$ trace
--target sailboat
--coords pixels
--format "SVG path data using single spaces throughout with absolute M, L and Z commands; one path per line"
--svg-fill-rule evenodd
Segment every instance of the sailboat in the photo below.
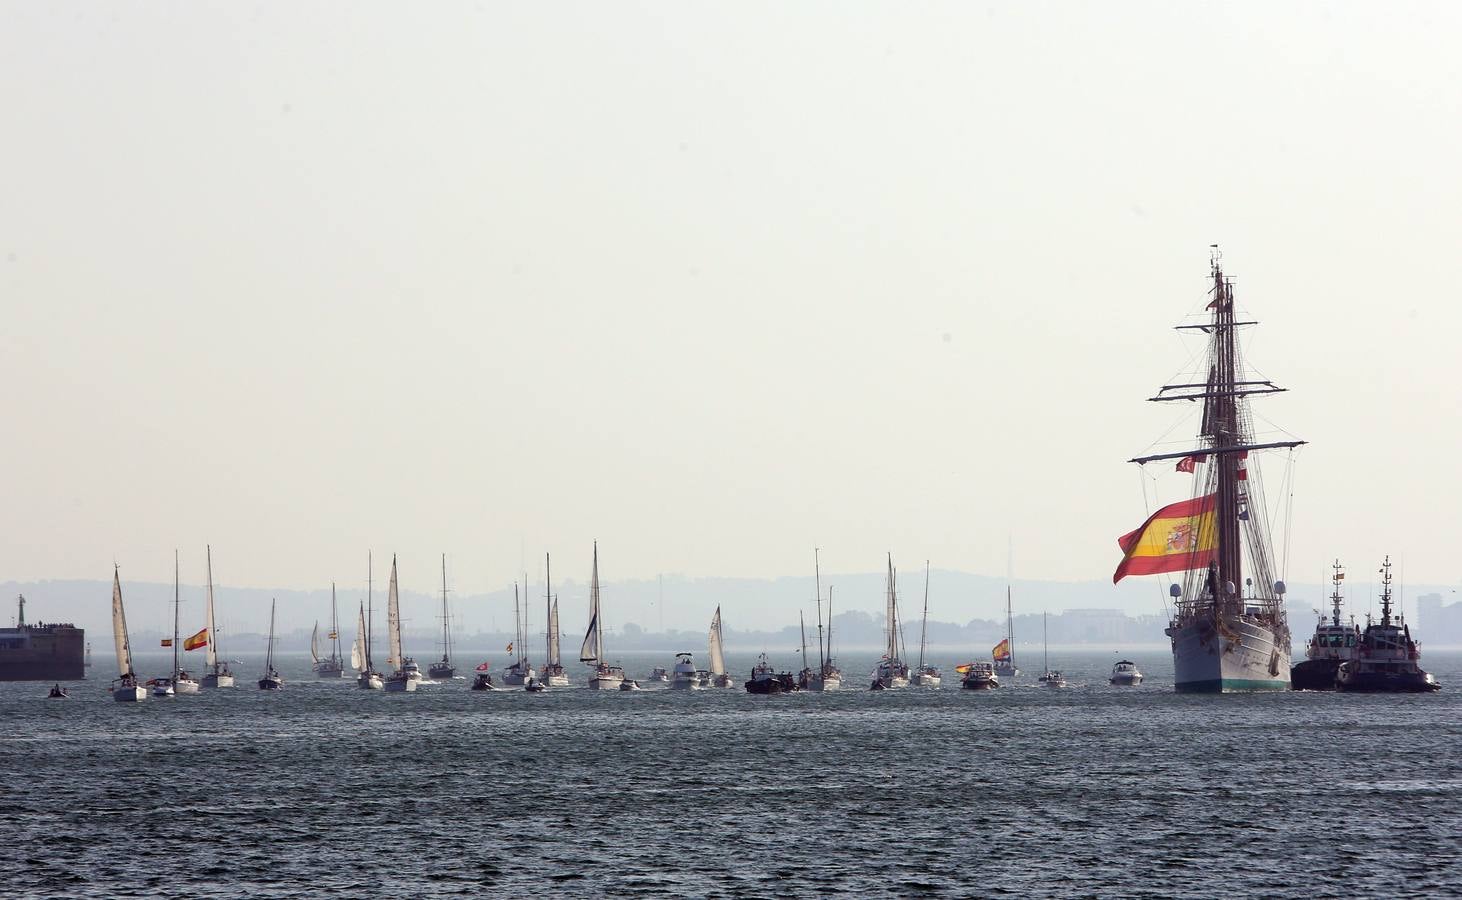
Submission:
M 597 559 L 597 540 L 594 544 L 593 565 L 590 592 L 590 623 L 581 650 L 580 661 L 589 665 L 595 670 L 588 683 L 590 688 L 600 690 L 619 690 L 625 681 L 623 667 L 609 665 L 605 658 L 600 600 L 600 588 Z
M 276 602 L 272 597 L 271 602 L 271 615 L 267 646 L 265 672 L 258 682 L 259 690 L 282 690 L 284 680 L 277 670 L 274 663 L 274 655 L 276 628 Z
M 551 556 L 545 553 L 546 579 L 545 596 L 548 622 L 546 639 L 547 643 L 546 662 L 538 678 L 549 687 L 560 687 L 570 685 L 569 677 L 561 662 L 558 599 L 551 594 Z
M 442 554 L 442 658 L 429 666 L 428 675 L 433 679 L 450 679 L 454 677 L 455 670 L 450 658 L 451 647 L 450 618 L 448 603 L 445 563 L 445 555 Z
M 1297 439 L 1255 443 L 1247 397 L 1284 391 L 1271 381 L 1252 378 L 1244 371 L 1235 331 L 1254 322 L 1235 319 L 1233 283 L 1223 272 L 1216 246 L 1211 255 L 1211 321 L 1179 328 L 1199 330 L 1208 336 L 1207 375 L 1189 382 L 1162 386 L 1152 401 L 1203 401 L 1197 448 L 1133 458 L 1135 464 L 1177 460 L 1176 470 L 1193 474 L 1192 498 L 1160 508 L 1137 529 L 1117 540 L 1124 556 L 1113 577 L 1114 583 L 1127 575 L 1184 572 L 1182 585 L 1169 584 L 1176 609 L 1165 632 L 1171 639 L 1177 692 L 1218 692 L 1289 689 L 1291 638 L 1283 603 L 1284 583 L 1276 578 L 1259 468 L 1247 466 L 1252 453 L 1272 449 L 1292 449 L 1306 443 Z
M 201 682 L 203 687 L 214 688 L 231 688 L 235 686 L 235 679 L 228 667 L 226 659 L 221 658 L 219 653 L 214 602 L 214 592 L 211 571 L 211 544 L 207 549 L 207 595 L 205 616 L 206 634 L 206 662 L 208 670 Z
M 1013 678 L 1019 675 L 1020 671 L 1015 663 L 1014 656 L 1013 623 L 1013 615 L 1011 603 L 1011 588 L 1007 584 L 1007 630 L 1006 637 L 992 649 L 993 673 L 999 677 Z
M 1066 687 L 1066 683 L 1063 674 L 1058 670 L 1051 670 L 1049 666 L 1047 634 L 1047 615 L 1043 611 L 1043 674 L 1037 679 L 1047 687 L 1056 688 Z
M 504 671 L 503 679 L 505 684 L 513 686 L 524 686 L 531 679 L 536 680 L 536 673 L 529 660 L 526 646 L 525 631 L 526 608 L 521 613 L 517 581 L 514 583 L 514 593 L 515 631 L 513 642 L 508 646 L 509 653 L 516 647 L 518 651 L 517 657 Z M 526 576 L 525 574 L 524 589 L 524 607 L 526 607 Z
M 358 625 L 356 642 L 359 652 L 353 654 L 353 661 L 358 674 L 357 679 L 358 686 L 363 689 L 380 690 L 384 689 L 384 679 L 381 673 L 374 668 L 371 641 L 373 609 L 373 563 L 372 556 L 368 551 L 368 595 Z
M 897 608 L 896 575 L 892 565 L 890 552 L 888 560 L 886 603 L 886 629 L 887 644 L 884 654 L 875 671 L 870 690 L 882 690 L 896 688 L 906 688 L 909 684 L 909 671 L 907 665 L 900 659 L 900 638 L 901 634 Z
M 820 587 L 820 565 L 819 550 L 815 547 L 815 601 L 817 606 L 819 663 L 817 672 L 803 689 L 822 692 L 840 690 L 842 686 L 842 672 L 835 664 L 831 654 L 831 639 L 832 587 L 829 588 L 828 601 L 827 639 L 825 645 L 822 611 L 822 597 Z
M 111 688 L 114 699 L 118 701 L 142 701 L 146 699 L 147 693 L 146 688 L 139 682 L 134 670 L 119 578 L 119 570 L 114 564 L 114 587 L 112 601 L 112 612 L 114 639 L 119 673 L 119 678 L 112 682 Z
M 709 664 L 707 686 L 718 688 L 733 688 L 737 686 L 731 675 L 727 671 L 724 656 L 721 611 L 719 605 L 715 611 L 709 628 Z
M 385 679 L 384 688 L 387 692 L 414 692 L 421 678 L 419 669 L 413 659 L 405 656 L 403 651 L 396 558 L 393 554 L 392 566 L 388 596 L 388 636 L 390 655 L 387 661 L 389 665 L 395 666 L 395 670 Z
M 340 651 L 336 591 L 336 586 L 332 581 L 332 613 L 331 626 L 327 635 L 331 648 L 331 655 L 327 658 L 321 658 L 317 650 L 318 628 L 317 620 L 311 637 L 311 653 L 313 661 L 313 670 L 318 677 L 327 678 L 344 677 L 344 666 Z
M 801 644 L 800 655 L 803 662 L 803 667 L 797 677 L 797 685 L 799 690 L 812 690 L 812 686 L 817 674 L 813 669 L 808 659 L 805 620 L 803 612 L 799 609 L 799 624 L 801 635 Z
M 923 618 L 921 629 L 920 651 L 918 664 L 910 679 L 911 684 L 915 686 L 938 687 L 942 684 L 942 674 L 938 668 L 925 663 L 925 656 L 927 645 L 927 615 L 929 580 L 929 563 L 926 559 L 926 579 L 924 595 Z
M 173 696 L 177 694 L 195 694 L 199 692 L 200 686 L 198 682 L 181 669 L 179 653 L 180 649 L 180 592 L 178 558 L 175 550 L 175 612 L 174 633 L 171 643 L 173 658 L 170 678 L 154 680 L 154 696 Z

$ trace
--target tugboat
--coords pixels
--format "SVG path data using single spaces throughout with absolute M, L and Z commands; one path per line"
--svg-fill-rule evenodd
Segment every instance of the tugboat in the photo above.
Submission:
M 1341 665 L 1354 657 L 1360 637 L 1359 630 L 1354 624 L 1344 625 L 1341 621 L 1342 598 L 1339 590 L 1345 574 L 1337 559 L 1333 566 L 1331 603 L 1332 615 L 1329 622 L 1321 615 L 1314 634 L 1306 646 L 1305 660 L 1291 667 L 1291 690 L 1335 690 L 1337 676 Z
M 1120 660 L 1114 666 L 1109 681 L 1112 686 L 1137 686 L 1142 683 L 1144 676 L 1133 662 L 1126 660 Z
M 962 673 L 961 688 L 971 690 L 985 690 L 998 688 L 1000 684 L 992 662 L 977 661 L 956 668 L 956 671 Z
M 796 690 L 796 684 L 791 673 L 778 674 L 769 663 L 767 656 L 764 652 L 759 655 L 757 663 L 752 670 L 751 677 L 744 685 L 748 693 L 766 695 L 788 693 Z
M 1389 556 L 1385 558 L 1381 571 L 1383 575 L 1382 618 L 1379 624 L 1369 621 L 1356 649 L 1355 655 L 1340 665 L 1336 680 L 1336 689 L 1343 692 L 1426 692 L 1440 690 L 1440 684 L 1419 666 L 1419 652 L 1402 615 L 1393 622 L 1391 611 L 1391 582 Z

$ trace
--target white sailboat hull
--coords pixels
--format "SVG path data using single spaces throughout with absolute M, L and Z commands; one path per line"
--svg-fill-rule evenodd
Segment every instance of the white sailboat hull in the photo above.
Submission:
M 121 702 L 137 702 L 144 701 L 147 696 L 147 692 L 144 686 L 137 685 L 135 686 L 126 686 L 114 689 L 112 693 L 115 700 Z
M 916 674 L 911 677 L 910 682 L 911 686 L 934 687 L 939 687 L 942 683 L 942 677 L 928 674 Z
M 1275 630 L 1271 626 L 1226 616 L 1223 635 L 1214 629 L 1210 619 L 1198 619 L 1167 629 L 1172 642 L 1175 688 L 1178 692 L 1215 693 L 1273 690 L 1288 690 L 1290 685 L 1290 650 L 1287 629 L 1277 641 Z
M 589 679 L 588 685 L 591 689 L 598 690 L 619 690 L 625 679 L 623 675 L 616 674 L 606 675 L 600 675 L 596 674 Z
M 544 677 L 541 680 L 550 687 L 564 687 L 570 685 L 570 680 L 567 674 L 552 674 Z
M 197 694 L 201 691 L 199 682 L 189 679 L 181 679 L 174 683 L 173 688 L 177 694 Z
M 383 689 L 387 692 L 415 692 L 419 683 L 417 679 L 413 679 L 409 677 L 394 677 L 385 681 Z
M 375 690 L 382 690 L 384 687 L 384 682 L 381 676 L 375 673 L 359 675 L 357 679 L 358 686 L 364 689 Z
M 843 684 L 841 676 L 824 676 L 820 678 L 814 678 L 812 682 L 812 690 L 824 692 L 828 692 L 841 691 Z
M 231 688 L 235 686 L 235 679 L 233 675 L 229 674 L 220 674 L 216 675 L 205 675 L 201 682 L 202 686 L 208 688 Z

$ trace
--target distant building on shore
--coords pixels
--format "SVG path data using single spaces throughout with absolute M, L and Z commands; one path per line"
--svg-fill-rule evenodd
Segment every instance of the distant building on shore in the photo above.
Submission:
M 1430 593 L 1418 596 L 1418 620 L 1415 624 L 1415 637 L 1422 642 L 1434 645 L 1443 644 L 1462 644 L 1462 601 L 1444 604 L 1442 593 Z

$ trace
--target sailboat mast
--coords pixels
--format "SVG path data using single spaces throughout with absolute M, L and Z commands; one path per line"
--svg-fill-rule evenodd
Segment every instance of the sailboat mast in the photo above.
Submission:
M 371 551 L 368 551 L 368 596 L 366 606 L 366 627 L 364 641 L 364 647 L 366 667 L 368 671 L 374 671 L 371 648 L 371 632 L 373 625 L 373 559 Z
M 1049 673 L 1048 649 L 1047 626 L 1047 613 L 1043 611 L 1043 671 Z
M 827 657 L 829 661 L 832 659 L 832 627 L 833 613 L 832 598 L 833 586 L 830 584 L 828 598 L 828 625 L 827 648 Z
M 593 553 L 592 586 L 592 606 L 595 615 L 596 637 L 596 645 L 600 663 L 607 665 L 606 656 L 604 651 L 602 615 L 600 608 L 600 590 L 597 557 L 597 541 L 595 541 Z
M 546 643 L 545 665 L 557 664 L 554 652 L 552 633 L 556 626 L 554 621 L 551 585 L 551 554 L 545 552 L 545 570 L 546 574 L 545 587 L 545 599 L 546 621 L 548 626 L 545 631 Z
M 179 675 L 179 657 L 180 597 L 178 552 L 175 548 L 175 624 L 172 644 L 173 654 L 172 681 L 175 686 Z
M 442 554 L 442 592 L 443 662 L 449 661 L 450 656 L 450 646 L 449 619 L 445 562 L 445 554 Z
M 923 612 L 923 621 L 921 625 L 921 637 L 919 658 L 918 662 L 919 670 L 922 671 L 924 666 L 925 652 L 927 635 L 927 610 L 928 604 L 930 565 L 926 559 L 926 580 L 924 593 Z
M 1007 630 L 1009 663 L 1012 669 L 1015 669 L 1014 653 L 1013 626 L 1013 615 L 1011 603 L 1011 588 L 1009 584 L 1007 586 Z
M 339 665 L 341 661 L 338 620 L 338 610 L 337 603 L 336 584 L 332 581 L 332 618 L 331 622 L 332 654 L 331 658 L 333 662 Z
M 207 571 L 207 600 L 206 621 L 208 642 L 207 647 L 207 663 L 217 675 L 218 649 L 217 628 L 215 619 L 214 602 L 214 593 L 211 572 L 211 545 L 206 545 Z
M 815 591 L 818 622 L 819 675 L 826 673 L 826 661 L 827 655 L 824 651 L 822 609 L 820 585 L 820 568 L 819 549 L 815 547 Z
M 887 647 L 887 659 L 892 660 L 897 657 L 896 620 L 894 576 L 890 553 L 888 557 L 886 581 L 886 625 L 888 646 Z
M 799 622 L 801 630 L 801 656 L 804 670 L 809 669 L 806 651 L 806 638 L 805 617 L 803 612 L 799 610 Z
M 519 610 L 519 589 L 518 584 L 515 580 L 514 589 L 514 607 L 515 619 L 514 646 L 518 651 L 518 660 L 520 663 L 522 658 L 521 637 L 522 630 L 521 625 L 521 618 Z

